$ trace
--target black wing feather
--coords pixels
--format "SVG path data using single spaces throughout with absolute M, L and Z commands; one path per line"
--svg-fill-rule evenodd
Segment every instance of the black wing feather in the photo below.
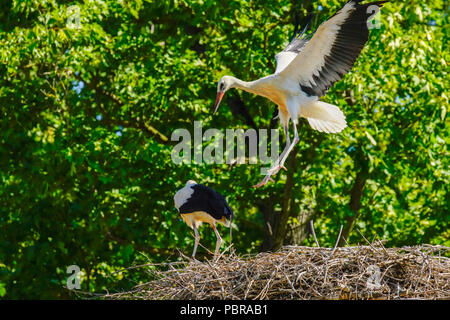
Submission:
M 214 190 L 204 185 L 198 184 L 191 187 L 194 191 L 190 198 L 179 209 L 181 214 L 191 213 L 197 211 L 202 211 L 206 212 L 218 221 L 224 216 L 228 219 L 232 219 L 233 215 L 233 211 L 229 206 L 225 198 L 220 194 Z
M 341 26 L 337 36 L 334 41 L 330 52 L 325 57 L 325 63 L 319 72 L 319 76 L 314 75 L 313 79 L 316 85 L 307 85 L 300 83 L 302 90 L 311 96 L 316 96 L 320 97 L 324 95 L 334 83 L 342 78 L 342 76 L 350 71 L 361 52 L 369 37 L 369 30 L 367 26 L 367 20 L 373 13 L 368 12 L 368 8 L 373 5 L 380 7 L 387 1 L 379 1 L 361 5 L 359 0 L 351 0 L 357 4 L 355 8 Z

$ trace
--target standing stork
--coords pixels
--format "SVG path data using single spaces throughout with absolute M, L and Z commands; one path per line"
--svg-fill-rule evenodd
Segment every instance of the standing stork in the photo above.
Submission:
M 222 239 L 216 228 L 216 223 L 220 223 L 230 228 L 230 243 L 232 238 L 232 221 L 234 216 L 232 211 L 224 197 L 214 190 L 204 185 L 198 184 L 194 180 L 189 180 L 184 187 L 177 192 L 174 197 L 175 206 L 181 215 L 184 222 L 194 230 L 195 240 L 194 248 L 192 256 L 194 259 L 200 238 L 197 228 L 201 226 L 202 222 L 209 223 L 215 232 L 217 239 L 215 253 L 216 257 L 218 253 L 222 242 Z
M 374 12 L 373 8 L 378 9 L 387 1 L 378 1 L 366 4 L 360 4 L 361 0 L 350 0 L 337 13 L 319 26 L 312 36 L 304 36 L 307 26 L 298 37 L 294 37 L 285 49 L 276 55 L 277 66 L 274 74 L 249 82 L 243 81 L 231 76 L 225 76 L 221 78 L 218 84 L 214 113 L 218 110 L 221 101 L 226 91 L 231 88 L 238 88 L 267 98 L 278 105 L 280 122 L 284 129 L 286 137 L 286 145 L 282 153 L 268 172 L 264 179 L 253 187 L 260 187 L 266 184 L 268 180 L 282 168 L 286 170 L 284 164 L 289 154 L 299 139 L 297 130 L 298 116 L 306 118 L 313 129 L 327 133 L 337 133 L 342 131 L 347 125 L 343 112 L 336 106 L 320 101 L 319 98 L 324 95 L 332 85 L 350 71 L 368 39 L 369 34 L 368 21 Z M 294 128 L 294 140 L 290 143 L 289 130 L 289 120 L 291 120 Z

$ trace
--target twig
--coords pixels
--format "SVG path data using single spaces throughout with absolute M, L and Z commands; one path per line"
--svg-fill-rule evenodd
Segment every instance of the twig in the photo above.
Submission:
M 337 247 L 340 240 L 341 234 L 342 234 L 343 226 L 342 224 L 340 227 L 340 229 L 339 234 L 336 241 L 335 245 L 331 253 L 327 259 L 328 261 L 331 258 L 336 250 Z
M 314 223 L 312 219 L 310 222 L 310 224 L 311 228 L 314 239 L 316 244 L 319 249 L 320 247 L 318 240 L 317 240 L 314 228 Z

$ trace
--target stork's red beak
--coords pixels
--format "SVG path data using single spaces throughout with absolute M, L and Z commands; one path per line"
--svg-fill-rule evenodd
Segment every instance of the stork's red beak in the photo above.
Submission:
M 214 115 L 217 111 L 219 107 L 221 101 L 224 95 L 224 92 L 218 92 L 217 94 L 215 103 L 214 108 L 214 113 L 213 113 Z

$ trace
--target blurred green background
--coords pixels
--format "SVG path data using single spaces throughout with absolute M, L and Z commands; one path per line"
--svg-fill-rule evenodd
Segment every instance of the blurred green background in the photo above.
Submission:
M 191 231 L 181 220 L 173 204 L 173 195 L 189 178 L 208 185 L 226 196 L 235 213 L 233 240 L 237 253 L 255 253 L 261 250 L 276 250 L 283 244 L 315 245 L 309 228 L 312 219 L 320 246 L 334 246 L 341 224 L 344 237 L 350 246 L 366 243 L 359 232 L 369 239 L 383 239 L 386 246 L 414 245 L 423 243 L 449 245 L 448 130 L 449 34 L 448 2 L 439 0 L 421 1 L 394 1 L 385 5 L 381 13 L 381 29 L 372 29 L 369 41 L 351 72 L 335 85 L 322 100 L 339 106 L 345 113 L 349 127 L 340 134 L 329 135 L 313 131 L 303 118 L 299 126 L 300 142 L 288 159 L 286 172 L 282 171 L 265 187 L 256 190 L 250 187 L 261 180 L 260 165 L 175 165 L 171 160 L 171 133 L 178 128 L 193 130 L 193 120 L 202 121 L 204 129 L 279 128 L 275 105 L 266 99 L 236 90 L 227 92 L 218 114 L 211 116 L 217 83 L 222 75 L 229 74 L 249 81 L 273 73 L 276 54 L 286 45 L 293 33 L 295 16 L 302 27 L 309 13 L 316 13 L 310 31 L 337 11 L 346 2 L 334 0 L 236 0 L 224 1 L 198 0 L 102 1 L 15 0 L 2 2 L 0 20 L 0 296 L 4 299 L 41 298 L 77 298 L 65 286 L 68 266 L 74 264 L 82 269 L 81 290 L 95 292 L 125 290 L 149 277 L 144 271 L 110 274 L 138 263 L 180 260 L 180 251 L 190 256 L 193 246 Z M 201 231 L 203 245 L 212 250 L 216 241 L 212 228 L 204 227 Z M 199 248 L 199 259 L 210 257 L 204 248 Z M 219 230 L 228 244 L 228 231 L 220 226 Z

